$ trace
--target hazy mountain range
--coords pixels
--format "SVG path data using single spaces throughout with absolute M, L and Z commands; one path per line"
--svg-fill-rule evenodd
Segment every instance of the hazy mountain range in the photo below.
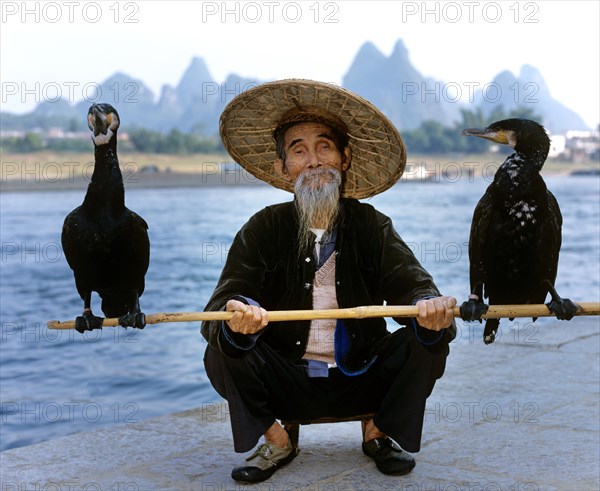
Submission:
M 552 97 L 540 72 L 532 66 L 524 65 L 518 77 L 507 71 L 500 72 L 491 82 L 475 84 L 437 80 L 423 76 L 412 64 L 403 42 L 398 40 L 390 57 L 386 57 L 370 42 L 365 43 L 359 50 L 343 80 L 342 85 L 368 99 L 387 115 L 400 131 L 417 128 L 423 121 L 434 120 L 449 126 L 459 119 L 461 108 L 474 109 L 479 106 L 486 115 L 501 104 L 506 112 L 519 106 L 527 107 L 542 116 L 544 125 L 553 133 L 560 133 L 570 129 L 589 129 L 581 117 Z M 203 59 L 195 56 L 176 87 L 164 85 L 158 98 L 142 81 L 123 73 L 116 73 L 99 85 L 102 95 L 98 101 L 111 103 L 118 109 L 123 123 L 130 129 L 139 127 L 166 132 L 174 128 L 187 132 L 194 131 L 210 136 L 218 134 L 218 119 L 225 105 L 238 93 L 265 81 L 244 78 L 232 73 L 222 84 L 214 81 Z M 77 130 L 86 128 L 86 115 L 91 102 L 85 100 L 73 105 L 64 100 L 42 102 L 30 113 L 22 115 L 2 113 L 2 130 L 29 130 L 35 128 L 61 127 L 67 130 Z M 472 103 L 459 102 L 460 94 L 471 97 Z

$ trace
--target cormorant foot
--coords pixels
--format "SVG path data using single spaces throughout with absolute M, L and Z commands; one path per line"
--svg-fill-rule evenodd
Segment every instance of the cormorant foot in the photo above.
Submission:
M 492 344 L 495 340 L 499 325 L 500 322 L 499 319 L 487 319 L 484 329 L 483 336 L 483 340 L 486 345 Z
M 91 331 L 95 329 L 102 329 L 104 317 L 95 317 L 91 311 L 84 311 L 83 315 L 76 317 L 75 322 L 75 328 L 78 332 L 82 334 L 86 331 Z
M 555 314 L 557 319 L 562 320 L 571 320 L 579 309 L 578 305 L 567 298 L 560 298 L 560 296 L 557 300 L 553 300 L 546 304 L 546 305 L 551 312 Z
M 495 340 L 497 330 L 487 329 L 485 329 L 483 335 L 483 340 L 485 345 L 487 345 L 492 344 Z
M 136 312 L 132 313 L 129 313 L 125 315 L 118 318 L 120 325 L 124 327 L 133 327 L 141 329 L 145 328 L 146 322 L 146 318 L 144 312 Z
M 467 322 L 477 320 L 481 323 L 482 321 L 480 317 L 488 311 L 489 306 L 480 300 L 470 299 L 462 303 L 460 307 L 460 313 L 462 320 L 467 321 Z

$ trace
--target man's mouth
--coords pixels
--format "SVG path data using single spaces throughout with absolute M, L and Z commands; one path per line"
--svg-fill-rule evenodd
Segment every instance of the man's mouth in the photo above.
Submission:
M 308 169 L 304 171 L 302 176 L 304 184 L 310 185 L 311 184 L 328 183 L 334 181 L 336 177 L 335 173 L 335 169 L 319 168 L 315 168 L 313 169 Z

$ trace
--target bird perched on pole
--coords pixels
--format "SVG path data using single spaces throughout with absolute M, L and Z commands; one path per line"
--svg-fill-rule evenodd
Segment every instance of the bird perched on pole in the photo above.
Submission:
M 536 122 L 525 119 L 512 118 L 492 123 L 485 129 L 464 129 L 463 135 L 480 137 L 497 143 L 509 145 L 515 150 L 498 169 L 492 182 L 476 206 L 471 226 L 469 247 L 471 296 L 460 307 L 462 320 L 480 320 L 489 307 L 483 302 L 483 297 L 489 298 L 489 304 L 542 304 L 549 292 L 552 300 L 546 306 L 561 320 L 570 320 L 577 312 L 577 305 L 570 300 L 559 296 L 554 287 L 557 272 L 561 238 L 562 217 L 557 200 L 548 189 L 540 173 L 549 152 L 550 140 L 544 128 Z M 483 336 L 485 344 L 491 344 L 494 340 L 499 326 L 499 319 L 487 319 Z
M 101 308 L 106 317 L 118 317 L 120 325 L 141 328 L 145 327 L 145 314 L 140 310 L 139 298 L 145 289 L 145 277 L 149 264 L 149 253 L 150 247 L 146 221 L 134 212 L 125 207 L 123 181 L 117 155 L 117 132 L 120 122 L 118 113 L 110 104 L 92 104 L 88 114 L 88 126 L 93 133 L 91 138 L 95 147 L 95 162 L 94 171 L 82 205 L 71 212 L 64 221 L 62 232 L 62 247 L 68 263 L 74 273 L 76 288 L 84 303 L 82 316 L 77 317 L 75 328 L 80 332 L 101 328 L 103 318 L 94 316 L 91 309 L 91 293 L 96 290 L 102 300 Z

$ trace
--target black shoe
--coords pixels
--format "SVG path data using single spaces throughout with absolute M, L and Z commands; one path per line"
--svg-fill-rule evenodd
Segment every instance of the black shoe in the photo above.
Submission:
M 280 468 L 295 458 L 298 452 L 292 445 L 290 439 L 284 449 L 280 448 L 268 443 L 261 444 L 251 456 L 245 460 L 249 462 L 252 461 L 252 465 L 233 468 L 231 475 L 234 480 L 241 482 L 251 483 L 262 482 L 270 477 Z
M 373 439 L 367 442 L 363 442 L 362 447 L 364 453 L 368 456 L 374 459 L 377 467 L 383 474 L 400 475 L 409 473 L 415 466 L 415 460 L 411 455 L 401 449 L 393 440 L 388 437 L 382 437 Z

